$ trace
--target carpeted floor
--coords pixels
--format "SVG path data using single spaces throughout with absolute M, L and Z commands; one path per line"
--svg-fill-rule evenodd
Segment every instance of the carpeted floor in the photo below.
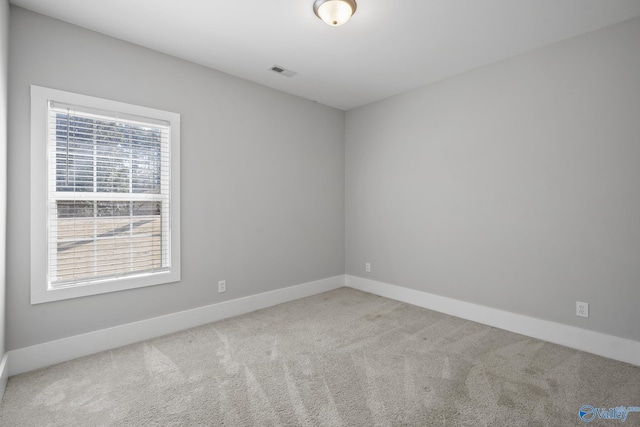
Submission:
M 578 416 L 579 407 L 588 404 L 597 407 L 640 406 L 640 368 L 343 287 L 330 292 L 35 371 L 10 378 L 0 410 L 0 426 L 325 426 L 561 426 L 586 425 Z M 630 413 L 623 426 L 640 425 L 640 413 Z M 596 420 L 589 425 L 619 425 L 620 420 Z

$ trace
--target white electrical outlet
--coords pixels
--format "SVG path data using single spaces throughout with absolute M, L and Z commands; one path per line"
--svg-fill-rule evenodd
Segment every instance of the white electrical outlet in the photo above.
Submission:
M 226 280 L 222 280 L 218 282 L 218 292 L 221 293 L 226 292 Z
M 588 318 L 589 316 L 589 304 L 584 302 L 577 301 L 576 304 L 576 315 L 580 317 L 583 317 Z
M 368 261 L 366 264 L 365 262 L 365 271 L 367 272 L 371 272 L 371 265 Z

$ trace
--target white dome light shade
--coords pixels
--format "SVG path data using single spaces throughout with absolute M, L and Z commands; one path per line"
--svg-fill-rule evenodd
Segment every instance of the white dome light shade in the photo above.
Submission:
M 317 16 L 330 26 L 340 26 L 347 22 L 356 10 L 356 5 L 355 0 L 316 0 L 314 4 L 314 11 Z

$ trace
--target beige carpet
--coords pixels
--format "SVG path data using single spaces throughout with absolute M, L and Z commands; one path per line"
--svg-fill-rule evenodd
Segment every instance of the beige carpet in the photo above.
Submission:
M 83 358 L 10 378 L 0 410 L 0 426 L 13 426 L 343 426 L 558 426 L 587 425 L 577 417 L 580 406 L 587 404 L 597 407 L 640 406 L 640 368 L 346 288 L 341 289 L 148 341 Z M 589 425 L 640 425 L 640 413 L 630 413 L 624 424 L 617 420 L 596 420 Z

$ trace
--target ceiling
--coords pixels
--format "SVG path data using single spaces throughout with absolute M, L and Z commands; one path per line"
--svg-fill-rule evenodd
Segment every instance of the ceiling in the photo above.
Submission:
M 84 0 L 11 0 L 12 4 L 105 34 L 200 64 L 276 89 L 344 110 L 348 110 L 461 73 L 640 15 L 640 0 L 358 0 L 357 12 L 348 23 L 340 27 L 329 27 L 313 14 L 313 0 L 129 0 L 90 1 Z M 299 73 L 291 78 L 269 70 L 275 64 Z

